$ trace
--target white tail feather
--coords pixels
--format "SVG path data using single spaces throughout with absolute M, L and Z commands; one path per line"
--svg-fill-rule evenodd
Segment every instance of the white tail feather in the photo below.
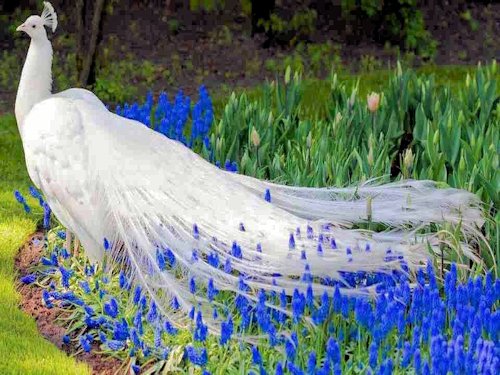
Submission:
M 191 277 L 204 286 L 211 278 L 218 289 L 238 292 L 238 275 L 244 275 L 251 291 L 245 294 L 251 298 L 258 289 L 281 291 L 292 294 L 295 288 L 304 289 L 308 286 L 301 279 L 307 263 L 314 278 L 313 290 L 319 292 L 333 288 L 318 282 L 320 278 L 342 279 L 341 272 L 386 270 L 400 267 L 400 259 L 387 262 L 386 251 L 404 258 L 411 268 L 426 264 L 429 248 L 437 249 L 437 236 L 417 236 L 415 231 L 403 230 L 405 223 L 424 224 L 446 220 L 463 220 L 468 223 L 476 223 L 480 218 L 480 211 L 468 204 L 476 202 L 471 194 L 452 189 L 441 191 L 428 182 L 409 181 L 379 186 L 364 186 L 356 190 L 359 200 L 332 200 L 336 197 L 353 195 L 353 189 L 314 189 L 286 187 L 227 173 L 210 164 L 179 143 L 168 139 L 135 122 L 110 114 L 110 120 L 100 119 L 98 131 L 89 143 L 94 160 L 92 169 L 101 200 L 109 215 L 103 233 L 117 244 L 114 251 L 125 251 L 133 278 L 147 290 L 168 319 L 180 326 L 186 325 L 186 314 L 193 306 L 207 308 L 206 299 L 189 293 L 188 282 Z M 374 196 L 373 213 L 376 220 L 398 227 L 398 231 L 382 234 L 343 228 L 343 226 L 364 219 L 367 195 Z M 176 271 L 162 270 L 157 263 L 157 250 L 168 248 L 176 256 Z M 295 236 L 295 249 L 289 249 L 289 236 L 301 227 L 302 236 Z M 209 265 L 208 256 L 218 254 L 221 267 Z M 241 258 L 232 254 L 233 240 L 242 248 Z M 272 204 L 265 201 L 264 194 L 266 187 L 272 190 Z M 181 306 L 178 312 L 169 307 L 174 296 Z M 232 272 L 225 272 L 222 265 L 230 259 Z M 323 237 L 323 253 L 317 251 L 320 233 Z M 93 120 L 84 111 L 83 121 L 88 125 Z M 193 224 L 199 228 L 199 238 L 193 238 Z M 308 237 L 305 230 L 309 224 L 314 234 Z M 336 240 L 337 249 L 330 249 L 331 238 Z M 462 208 L 462 213 L 455 213 L 457 206 Z M 257 250 L 257 245 L 262 245 L 262 253 Z M 370 251 L 366 251 L 366 244 L 370 244 Z M 353 253 L 346 255 L 347 247 Z

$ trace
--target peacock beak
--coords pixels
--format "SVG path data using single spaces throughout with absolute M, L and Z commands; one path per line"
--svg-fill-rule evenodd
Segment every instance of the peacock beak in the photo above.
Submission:
M 16 31 L 24 31 L 25 24 L 23 24 L 19 26 L 16 28 Z

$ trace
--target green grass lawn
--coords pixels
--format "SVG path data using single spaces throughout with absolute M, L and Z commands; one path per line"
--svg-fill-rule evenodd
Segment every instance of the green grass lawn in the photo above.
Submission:
M 13 191 L 18 188 L 26 197 L 30 181 L 26 171 L 22 147 L 14 117 L 10 114 L 0 117 L 0 282 L 0 353 L 0 374 L 58 374 L 89 373 L 88 368 L 69 357 L 39 335 L 34 320 L 19 310 L 19 296 L 15 289 L 14 256 L 26 237 L 36 230 L 37 218 L 41 218 L 41 211 L 35 211 L 36 215 L 26 215 L 21 206 L 14 200 Z M 329 92 L 329 81 L 309 80 L 305 81 L 304 104 L 310 111 L 321 115 L 326 109 L 325 103 Z M 431 69 L 427 68 L 422 69 L 421 73 L 435 73 L 437 83 L 448 83 L 452 88 L 459 82 L 463 82 L 466 74 L 474 68 L 470 67 L 444 67 Z M 348 88 L 359 78 L 360 85 L 359 89 L 360 97 L 365 98 L 367 92 L 379 90 L 387 80 L 389 72 L 385 71 L 357 77 L 348 77 Z M 212 93 L 217 98 L 214 103 L 217 116 L 226 100 L 216 93 Z M 250 97 L 257 97 L 262 90 L 258 88 L 247 91 Z M 346 79 L 341 74 L 339 79 Z
M 34 319 L 21 311 L 19 307 L 19 296 L 15 289 L 15 281 L 14 258 L 19 248 L 27 238 L 36 228 L 36 218 L 42 215 L 26 215 L 21 207 L 14 199 L 13 190 L 20 189 L 26 194 L 30 181 L 25 166 L 23 151 L 14 117 L 9 115 L 0 118 L 0 268 L 0 374 L 85 374 L 90 372 L 86 366 L 78 363 L 42 337 L 38 333 Z

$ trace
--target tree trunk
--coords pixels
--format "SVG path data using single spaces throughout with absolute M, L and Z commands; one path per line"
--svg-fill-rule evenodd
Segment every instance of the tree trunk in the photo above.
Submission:
M 102 37 L 102 18 L 105 0 L 97 0 L 94 2 L 93 15 L 88 22 L 87 11 L 89 11 L 88 3 L 84 0 L 77 0 L 77 30 L 78 36 L 77 38 L 78 48 L 77 67 L 79 84 L 84 87 L 95 83 L 95 70 L 97 46 Z M 90 30 L 86 26 L 90 22 Z M 85 43 L 86 39 L 89 42 Z
M 86 21 L 85 17 L 86 13 L 86 0 L 76 0 L 75 3 L 76 13 L 75 11 L 76 19 L 76 56 L 76 66 L 78 81 L 80 84 L 80 78 L 83 67 L 83 58 L 85 55 L 85 25 Z

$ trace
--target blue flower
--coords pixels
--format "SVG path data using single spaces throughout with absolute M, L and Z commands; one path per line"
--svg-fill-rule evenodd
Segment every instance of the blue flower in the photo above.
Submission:
M 124 272 L 122 271 L 120 271 L 119 276 L 119 285 L 121 289 L 126 289 L 127 287 L 127 278 Z
M 62 248 L 61 251 L 61 255 L 64 259 L 68 259 L 70 256 L 70 255 L 67 250 L 66 248 Z
M 70 343 L 70 339 L 69 334 L 68 336 L 67 334 L 63 336 L 62 339 L 63 344 L 68 345 Z
M 257 347 L 256 346 L 252 346 L 251 348 L 252 356 L 252 360 L 254 364 L 261 365 L 262 363 L 262 357 Z
M 93 265 L 88 265 L 86 266 L 85 267 L 85 274 L 86 276 L 90 276 L 94 275 L 95 271 L 95 269 Z
M 152 323 L 156 321 L 158 317 L 158 313 L 156 304 L 154 300 L 151 300 L 151 301 L 148 313 L 146 318 L 149 323 Z
M 421 359 L 420 349 L 417 348 L 414 353 L 413 357 L 414 359 L 413 363 L 416 375 L 421 373 L 421 368 L 422 364 Z
M 84 323 L 91 329 L 95 329 L 98 328 L 105 323 L 106 323 L 106 319 L 102 316 L 98 318 L 93 318 L 92 316 L 88 315 L 86 315 L 84 319 Z
M 110 244 L 108 240 L 106 239 L 108 238 L 104 238 L 103 243 L 104 250 L 107 251 L 110 249 Z
M 249 286 L 245 283 L 245 279 L 240 274 L 238 281 L 238 290 L 239 290 L 243 292 L 248 292 L 250 290 Z
M 232 245 L 231 253 L 232 255 L 233 256 L 239 259 L 242 259 L 242 252 L 241 248 L 237 243 L 235 240 Z
M 161 327 L 157 326 L 154 331 L 154 345 L 157 349 L 158 348 L 162 347 L 162 332 Z
M 224 272 L 229 273 L 231 273 L 232 269 L 231 262 L 230 258 L 227 258 L 225 262 L 224 268 Z
M 117 351 L 121 350 L 122 349 L 125 347 L 125 343 L 123 341 L 115 340 L 107 340 L 106 344 L 110 350 Z
M 177 299 L 178 298 L 174 296 L 172 300 L 171 307 L 172 305 L 172 308 L 176 310 L 180 308 L 180 305 Z
M 43 225 L 44 229 L 49 229 L 50 225 L 51 211 L 50 207 L 44 201 L 43 206 L 44 215 L 43 218 Z
M 130 337 L 129 336 L 129 332 L 128 325 L 125 319 L 123 317 L 120 321 L 116 322 L 115 323 L 113 329 L 113 339 L 116 340 L 125 340 Z
M 288 368 L 289 372 L 293 375 L 304 375 L 304 373 L 299 367 L 295 366 L 295 364 L 291 362 L 288 363 Z
M 175 335 L 179 332 L 178 331 L 168 320 L 165 320 L 164 324 L 164 328 L 166 332 L 170 335 Z
M 15 190 L 14 193 L 14 195 L 16 199 L 19 203 L 23 204 L 25 203 L 25 199 L 21 193 L 17 190 Z
M 313 228 L 309 225 L 307 225 L 307 238 L 309 239 L 313 239 Z
M 21 277 L 20 281 L 25 284 L 30 284 L 36 281 L 36 274 L 29 274 L 22 277 Z
M 91 341 L 89 335 L 81 335 L 79 339 L 80 344 L 83 350 L 87 353 L 91 351 Z
M 374 341 L 370 344 L 369 351 L 369 364 L 372 369 L 375 370 L 377 366 L 378 360 L 378 349 L 377 345 Z
M 287 360 L 293 362 L 295 358 L 296 354 L 296 346 L 293 340 L 287 340 L 285 343 L 285 351 L 287 358 Z
M 201 311 L 198 311 L 196 318 L 195 328 L 194 335 L 194 340 L 198 341 L 203 342 L 206 340 L 208 332 L 208 328 L 203 322 L 202 315 Z
M 401 366 L 404 368 L 408 367 L 409 363 L 410 364 L 412 352 L 411 351 L 411 346 L 409 342 L 407 341 L 405 341 L 403 349 L 403 354 L 401 362 Z
M 104 313 L 112 318 L 116 318 L 118 314 L 118 304 L 115 298 L 111 298 L 110 301 L 105 303 L 104 306 Z
M 233 333 L 234 328 L 233 323 L 231 316 L 229 316 L 226 322 L 222 322 L 221 326 L 221 330 L 220 345 L 224 345 L 229 342 Z
M 210 278 L 208 282 L 207 291 L 207 299 L 208 297 L 209 301 L 212 301 L 218 293 L 217 289 L 215 288 L 214 283 L 212 278 Z
M 260 253 L 262 253 L 262 246 L 259 242 L 256 246 L 256 251 Z
M 307 373 L 310 375 L 314 375 L 316 371 L 316 367 L 317 361 L 316 354 L 313 350 L 309 355 L 307 365 Z
M 173 253 L 171 249 L 167 248 L 164 254 L 167 261 L 167 264 L 171 266 L 169 267 L 174 267 L 174 266 L 176 262 L 175 254 Z
M 157 249 L 156 252 L 156 258 L 158 266 L 162 271 L 165 270 L 166 270 L 166 261 L 164 253 Z
M 132 371 L 134 375 L 136 375 L 140 374 L 140 367 L 139 365 L 135 365 L 135 364 L 131 366 Z
M 293 293 L 292 300 L 292 309 L 293 319 L 296 324 L 301 318 L 304 312 L 305 308 L 305 298 L 303 294 L 304 293 L 301 293 L 296 289 L 295 288 Z
M 134 305 L 138 305 L 140 301 L 141 297 L 141 287 L 138 285 L 137 285 L 134 290 L 133 301 Z
M 41 194 L 37 191 L 35 187 L 31 186 L 30 185 L 29 191 L 31 196 L 36 199 L 40 199 L 41 198 Z
M 318 243 L 317 250 L 317 251 L 319 255 L 323 254 L 323 248 L 321 243 Z
M 194 364 L 203 367 L 207 364 L 208 358 L 207 352 L 206 348 L 202 348 L 198 350 L 196 349 L 192 346 L 187 346 L 185 350 L 186 350 L 186 355 L 189 361 Z
M 271 196 L 270 189 L 266 189 L 265 192 L 264 198 L 267 202 L 271 202 Z
M 102 343 L 106 343 L 108 340 L 106 335 L 103 331 L 99 331 L 99 338 L 101 342 Z
M 195 278 L 193 277 L 191 277 L 189 281 L 189 285 L 190 291 L 193 295 L 194 294 L 196 293 L 196 285 Z
M 282 362 L 278 362 L 277 365 L 275 375 L 283 375 L 284 373 L 283 367 L 281 363 Z
M 335 239 L 333 238 L 332 237 L 330 243 L 331 249 L 337 249 L 337 245 Z
M 207 262 L 213 267 L 218 268 L 220 263 L 218 254 L 214 252 L 211 252 L 207 257 Z
M 95 315 L 95 311 L 94 310 L 91 306 L 87 305 L 85 305 L 84 308 L 86 314 L 90 316 L 94 316 Z
M 69 281 L 72 275 L 73 275 L 73 271 L 67 269 L 60 265 L 59 270 L 61 274 L 61 282 L 64 288 L 69 288 Z
M 336 340 L 332 337 L 330 337 L 327 342 L 326 349 L 327 357 L 335 364 L 340 363 L 341 354 L 340 353 L 340 348 Z

